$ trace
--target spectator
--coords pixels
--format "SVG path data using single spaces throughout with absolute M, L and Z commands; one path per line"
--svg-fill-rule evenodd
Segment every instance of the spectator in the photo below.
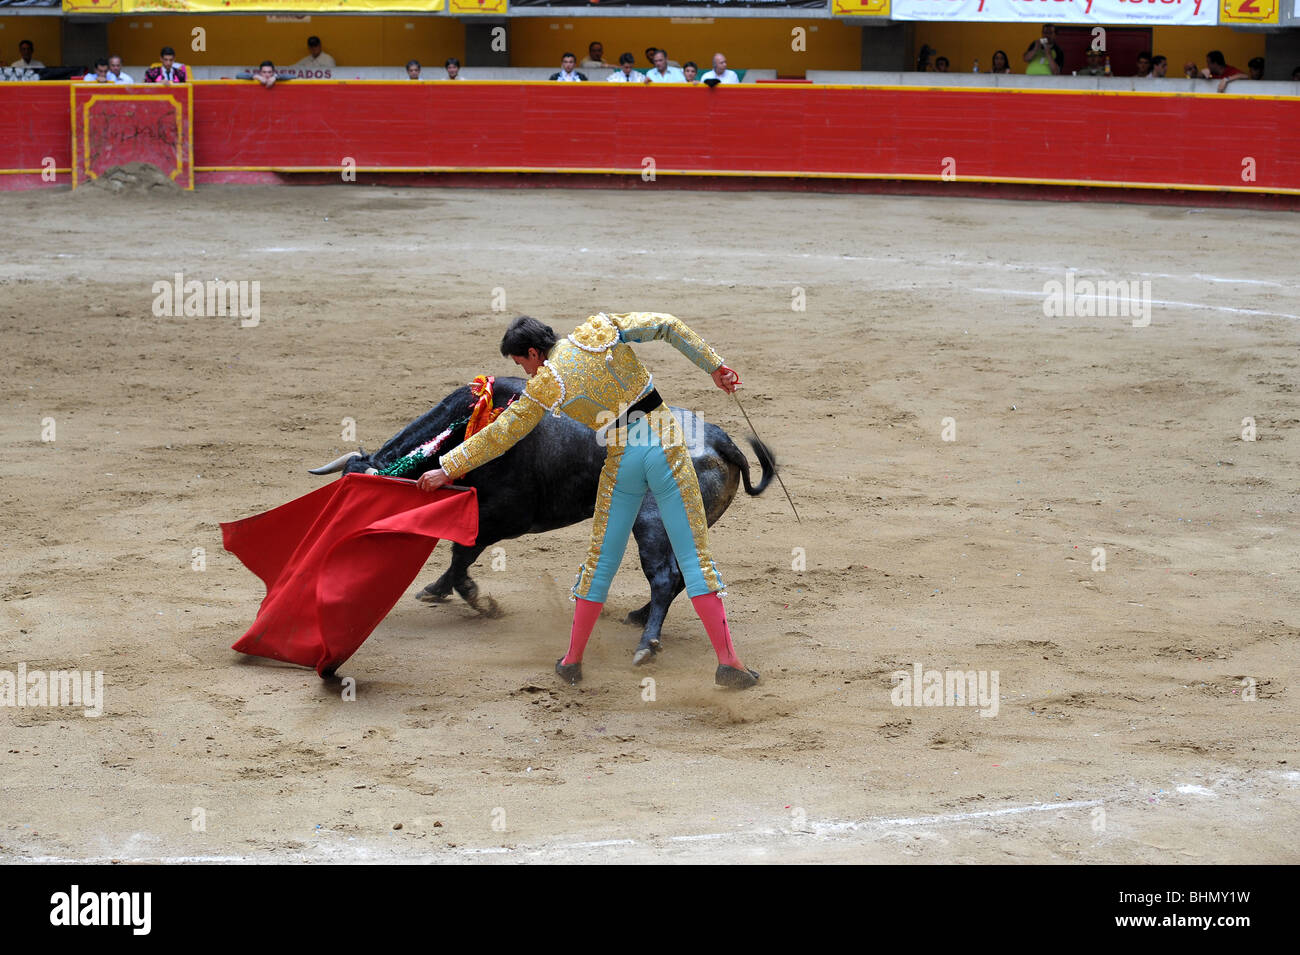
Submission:
M 413 59 L 408 61 L 405 67 L 408 79 L 413 80 L 420 80 L 421 66 L 418 60 Z
M 277 81 L 277 71 L 272 61 L 268 60 L 263 60 L 259 66 L 258 70 L 253 73 L 252 78 L 263 86 L 264 88 L 269 89 L 275 85 Z
M 1150 76 L 1153 78 L 1165 78 L 1167 71 L 1167 58 L 1162 55 L 1157 55 L 1152 57 L 1151 64 L 1151 71 Z
M 447 59 L 444 65 L 447 75 L 447 80 L 457 80 L 459 77 L 459 73 L 461 66 L 460 62 L 455 56 Z
M 1064 67 L 1064 52 L 1055 41 L 1055 27 L 1051 24 L 1043 24 L 1042 35 L 1030 44 L 1023 55 L 1023 59 L 1028 65 L 1026 75 L 1059 75 Z
M 653 60 L 654 66 L 646 75 L 647 81 L 655 83 L 685 83 L 683 72 L 678 68 L 669 66 L 666 51 L 658 48 L 654 54 Z
M 931 61 L 931 56 L 937 51 L 925 44 L 923 44 L 918 54 L 918 59 L 916 69 L 917 72 L 929 72 L 933 71 L 933 65 Z
M 1300 65 L 1293 70 L 1291 77 L 1292 81 L 1300 81 Z
M 693 61 L 687 61 L 682 68 L 683 75 L 686 83 L 694 85 L 700 83 L 697 79 L 698 67 Z
M 333 70 L 337 65 L 333 57 L 322 51 L 321 40 L 316 36 L 310 36 L 307 41 L 309 55 L 303 58 L 293 65 L 293 69 L 298 71 L 317 70 Z
M 589 44 L 588 55 L 583 61 L 581 65 L 584 69 L 606 68 L 614 65 L 603 61 L 603 44 L 598 41 L 594 41 Z
M 1195 63 L 1189 61 L 1184 64 L 1184 75 L 1188 78 L 1201 78 L 1201 72 Z
M 1254 57 L 1248 63 L 1249 74 L 1239 73 L 1223 77 L 1220 82 L 1217 91 L 1221 93 L 1225 91 L 1228 84 L 1239 80 L 1246 79 L 1258 81 L 1263 79 L 1265 61 L 1264 57 Z
M 739 75 L 727 68 L 727 60 L 721 52 L 713 54 L 713 68 L 701 77 L 701 81 L 706 82 L 714 78 L 720 83 L 734 84 L 739 82 Z
M 1104 54 L 1099 50 L 1089 48 L 1086 52 L 1086 63 L 1084 67 L 1076 71 L 1074 75 L 1081 76 L 1101 76 L 1105 75 L 1105 67 L 1103 61 Z
M 22 40 L 19 44 L 19 51 L 20 55 L 19 59 L 10 64 L 10 68 L 23 69 L 38 69 L 46 67 L 44 63 L 33 58 L 34 52 L 34 44 L 29 40 Z
M 112 82 L 109 76 L 109 65 L 107 59 L 101 57 L 94 62 L 94 72 L 83 75 L 83 81 L 103 83 L 107 84 Z
M 1137 63 L 1137 69 L 1135 76 L 1142 78 L 1150 77 L 1152 65 L 1151 52 L 1144 50 L 1138 54 Z
M 949 68 L 950 64 L 948 58 L 940 55 L 935 61 L 935 72 L 941 72 L 945 73 L 949 72 Z
M 619 56 L 619 69 L 614 71 L 607 79 L 611 82 L 634 83 L 643 83 L 647 82 L 645 75 L 634 69 L 635 59 L 631 52 L 625 52 Z
M 109 57 L 109 74 L 112 82 L 120 84 L 131 84 L 134 82 L 131 76 L 122 72 L 122 60 L 120 56 L 114 55 Z
M 148 67 L 144 76 L 144 83 L 160 83 L 169 84 L 174 82 L 183 83 L 187 81 L 186 67 L 182 64 L 176 63 L 174 49 L 169 46 L 164 46 L 160 52 L 161 66 Z
M 1227 64 L 1221 51 L 1214 50 L 1207 53 L 1207 67 L 1199 73 L 1204 79 L 1219 79 L 1235 77 L 1243 72 L 1237 68 Z
M 654 57 L 654 53 L 658 51 L 658 48 L 654 47 L 649 47 L 644 51 L 648 61 L 653 69 Z M 681 65 L 670 59 L 667 61 L 667 65 L 671 67 L 678 67 Z
M 725 56 L 720 52 L 714 54 L 712 59 L 713 67 L 701 77 L 702 81 L 707 81 L 715 78 L 719 83 L 734 84 L 739 83 L 739 78 L 737 74 L 728 68 Z
M 562 56 L 561 70 L 553 74 L 548 78 L 552 81 L 573 82 L 584 82 L 588 79 L 586 75 L 576 70 L 576 55 L 570 52 L 566 52 Z
M 995 74 L 1009 74 L 1012 72 L 1009 64 L 1009 60 L 1005 51 L 999 50 L 993 55 L 992 62 L 992 72 Z

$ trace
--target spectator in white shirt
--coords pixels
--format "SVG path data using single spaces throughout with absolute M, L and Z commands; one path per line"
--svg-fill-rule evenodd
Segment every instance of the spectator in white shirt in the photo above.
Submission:
M 88 73 L 83 76 L 83 81 L 88 82 L 95 82 L 107 84 L 112 82 L 109 76 L 109 68 L 107 59 L 100 58 L 95 61 L 94 68 L 94 72 Z
M 668 66 L 666 51 L 657 48 L 653 57 L 654 67 L 646 75 L 648 81 L 656 83 L 685 83 L 685 77 L 679 68 Z
M 310 36 L 308 40 L 309 55 L 294 64 L 293 69 L 298 70 L 333 70 L 337 64 L 332 56 L 322 51 L 321 40 L 316 36 Z
M 701 81 L 706 82 L 711 79 L 715 79 L 720 83 L 732 84 L 739 83 L 738 75 L 733 71 L 727 68 L 727 62 L 725 56 L 721 53 L 715 53 L 713 57 L 713 68 L 701 77 Z
M 576 55 L 570 52 L 565 52 L 562 57 L 561 70 L 551 75 L 549 79 L 553 81 L 574 82 L 582 82 L 587 81 L 587 77 L 576 69 Z
M 28 40 L 21 40 L 19 46 L 20 58 L 9 65 L 11 68 L 24 69 L 38 69 L 46 67 L 44 63 L 33 58 L 34 48 L 32 41 Z
M 122 60 L 120 56 L 115 55 L 108 58 L 110 80 L 115 83 L 122 84 L 131 84 L 134 82 L 131 76 L 122 72 Z
M 421 69 L 421 65 L 418 60 L 412 59 L 405 66 L 406 72 L 409 80 L 420 80 Z
M 651 46 L 644 51 L 648 63 L 653 67 L 654 59 L 654 54 L 658 48 Z M 681 67 L 675 60 L 667 59 L 667 65 L 671 67 Z
M 588 57 L 582 61 L 581 66 L 585 69 L 607 68 L 614 65 L 603 61 L 603 44 L 598 41 L 593 41 L 589 46 Z
M 698 85 L 700 81 L 698 78 L 698 65 L 693 61 L 687 61 L 682 67 L 684 79 L 687 84 Z
M 619 69 L 614 71 L 608 78 L 608 82 L 635 83 L 641 84 L 646 82 L 646 76 L 634 69 L 635 59 L 633 53 L 625 52 L 619 58 Z
M 457 80 L 461 65 L 459 59 L 452 57 L 447 59 L 444 65 L 447 75 L 447 80 Z

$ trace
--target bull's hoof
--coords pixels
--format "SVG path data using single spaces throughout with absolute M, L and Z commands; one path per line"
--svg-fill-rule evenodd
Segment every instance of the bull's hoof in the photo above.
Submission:
M 564 681 L 570 685 L 577 685 L 582 679 L 582 663 L 563 664 L 563 656 L 556 661 L 555 671 Z
M 337 667 L 330 667 L 320 672 L 319 677 L 324 680 L 332 680 L 336 678 L 337 671 Z
M 744 689 L 752 687 L 758 683 L 760 674 L 752 669 L 741 669 L 719 664 L 715 673 L 715 683 L 720 686 L 736 689 Z
M 647 621 L 649 616 L 648 608 L 629 612 L 625 617 L 623 621 L 625 624 L 643 627 Z
M 659 641 L 653 641 L 645 647 L 638 647 L 634 653 L 633 660 L 633 665 L 640 665 L 652 659 L 659 651 L 661 647 Z
M 433 604 L 443 603 L 448 600 L 449 594 L 435 591 L 429 588 L 426 588 L 415 595 L 415 599 L 424 603 Z

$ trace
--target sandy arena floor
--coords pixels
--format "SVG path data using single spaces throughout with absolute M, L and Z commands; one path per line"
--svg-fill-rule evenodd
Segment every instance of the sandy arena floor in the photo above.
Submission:
M 107 703 L 99 719 L 65 708 L 0 707 L 0 860 L 99 859 L 1083 862 L 1300 862 L 1297 675 L 1300 303 L 1293 272 L 1300 222 L 1294 215 L 1181 208 L 871 197 L 667 192 L 401 190 L 354 185 L 323 188 L 208 188 L 188 197 L 0 193 L 0 219 L 12 228 L 0 269 L 1 668 L 103 670 Z M 305 469 L 343 453 L 343 418 L 370 449 L 475 373 L 513 373 L 496 349 L 506 317 L 529 312 L 565 330 L 593 311 L 672 311 L 705 336 L 744 377 L 746 408 L 777 454 L 804 521 L 797 525 L 779 488 L 737 501 L 713 531 L 739 650 L 764 681 L 745 695 L 714 689 L 709 642 L 684 599 L 667 619 L 664 653 L 647 669 L 630 666 L 637 631 L 618 622 L 648 591 L 630 548 L 576 689 L 561 687 L 550 668 L 567 643 L 570 583 L 589 527 L 505 543 L 506 572 L 479 563 L 475 577 L 507 615 L 485 620 L 461 602 L 430 608 L 406 596 L 341 673 L 358 681 L 355 702 L 308 670 L 242 657 L 228 648 L 255 617 L 263 586 L 221 547 L 218 522 L 254 514 L 321 486 Z M 260 281 L 262 319 L 154 317 L 152 283 L 188 278 Z M 893 706 L 891 673 L 912 667 L 998 671 L 1000 709 Z M 1150 282 L 1150 327 L 1120 317 L 1043 317 L 1044 282 L 1080 278 Z M 744 419 L 701 373 L 664 344 L 641 348 L 664 393 L 744 438 Z M 412 593 L 446 566 L 441 544 Z M 507 314 L 491 311 L 494 289 L 505 290 Z M 1259 440 L 1240 438 L 1249 415 Z

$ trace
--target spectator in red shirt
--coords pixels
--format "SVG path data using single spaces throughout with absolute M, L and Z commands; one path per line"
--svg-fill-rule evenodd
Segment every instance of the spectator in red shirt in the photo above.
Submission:
M 1201 77 L 1208 79 L 1218 79 L 1229 78 L 1242 74 L 1242 71 L 1235 67 L 1227 64 L 1221 51 L 1216 50 L 1206 53 L 1207 67 L 1201 71 Z
M 1255 80 L 1263 80 L 1265 61 L 1263 57 L 1255 57 L 1250 60 L 1248 64 L 1249 75 L 1238 72 L 1234 75 L 1226 75 L 1222 78 L 1218 87 L 1218 92 L 1224 92 L 1229 83 L 1244 79 Z

